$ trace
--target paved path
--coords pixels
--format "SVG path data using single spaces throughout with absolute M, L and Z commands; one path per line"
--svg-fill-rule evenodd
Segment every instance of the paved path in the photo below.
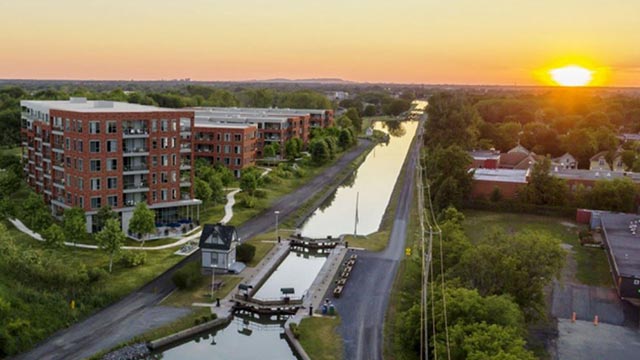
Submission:
M 640 351 L 640 333 L 638 330 L 625 327 L 600 323 L 597 327 L 590 321 L 583 321 L 579 320 L 573 323 L 569 320 L 559 318 L 558 323 L 559 337 L 557 345 L 557 358 L 560 360 L 572 360 L 576 359 L 587 360 L 599 360 L 603 359 L 616 360 L 621 360 L 638 359 Z
M 130 339 L 147 331 L 169 323 L 170 319 L 159 319 L 152 313 L 157 303 L 175 289 L 171 277 L 175 271 L 191 261 L 199 260 L 200 252 L 199 250 L 160 275 L 155 279 L 130 295 L 82 321 L 58 332 L 42 342 L 29 352 L 20 355 L 15 359 L 83 359 L 103 350 L 107 350 L 119 344 L 124 340 Z M 279 209 L 281 219 L 284 219 L 296 211 L 300 205 L 312 198 L 327 186 L 333 183 L 334 178 L 350 165 L 356 158 L 371 147 L 371 141 L 360 140 L 359 144 L 314 178 L 294 191 L 282 197 L 269 208 L 241 225 L 237 230 L 242 240 L 247 240 L 274 227 L 274 211 Z M 122 314 L 123 316 L 115 318 L 112 314 Z M 117 338 L 110 334 L 118 334 Z
M 366 251 L 358 253 L 358 260 L 352 271 L 348 282 L 344 289 L 341 298 L 333 300 L 342 319 L 339 332 L 344 340 L 345 352 L 345 359 L 364 360 L 373 360 L 382 359 L 383 327 L 391 290 L 393 285 L 399 263 L 403 257 L 410 211 L 415 183 L 415 168 L 422 140 L 423 122 L 421 121 L 417 130 L 417 138 L 408 155 L 408 160 L 405 165 L 406 169 L 388 245 L 384 251 L 376 253 Z
M 239 193 L 242 189 L 234 189 L 229 193 L 227 195 L 227 202 L 224 208 L 225 212 L 225 214 L 223 218 L 222 218 L 220 222 L 224 224 L 228 223 L 232 218 L 233 216 L 233 207 L 235 203 L 235 195 Z

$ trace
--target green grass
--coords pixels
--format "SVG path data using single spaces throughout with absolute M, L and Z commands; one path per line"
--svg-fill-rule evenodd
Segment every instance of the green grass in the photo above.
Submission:
M 250 262 L 246 264 L 249 267 L 253 267 L 257 266 L 260 261 L 271 251 L 277 242 L 275 231 L 259 234 L 245 243 L 250 244 L 256 247 L 256 251 L 254 257 Z M 281 238 L 284 238 L 292 232 L 290 231 L 280 229 L 279 231 Z
M 162 305 L 180 307 L 191 307 L 193 303 L 210 303 L 216 298 L 224 299 L 240 282 L 242 278 L 238 276 L 226 275 L 219 275 L 215 277 L 215 281 L 223 280 L 223 285 L 219 290 L 214 291 L 213 298 L 211 296 L 211 276 L 207 275 L 203 275 L 200 286 L 190 290 L 187 289 L 174 291 L 170 296 L 163 300 Z
M 298 327 L 299 331 L 299 340 L 302 346 L 312 360 L 338 360 L 343 359 L 343 342 L 337 331 L 340 321 L 340 317 L 312 317 L 303 319 Z
M 0 155 L 4 155 L 6 154 L 20 157 L 22 153 L 22 148 L 20 147 L 15 147 L 13 148 L 6 148 L 0 149 Z
M 466 219 L 464 224 L 466 232 L 472 242 L 475 242 L 482 238 L 495 228 L 504 230 L 508 233 L 514 233 L 525 230 L 529 230 L 545 232 L 557 238 L 563 243 L 573 246 L 574 256 L 577 263 L 576 280 L 585 285 L 609 287 L 613 286 L 605 253 L 602 249 L 585 247 L 579 245 L 578 232 L 581 227 L 565 219 L 560 218 L 520 214 L 486 212 L 482 211 L 464 211 Z

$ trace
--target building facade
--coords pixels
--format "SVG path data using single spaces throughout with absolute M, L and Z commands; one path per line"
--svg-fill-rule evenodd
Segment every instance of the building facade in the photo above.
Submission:
M 194 112 L 108 101 L 89 101 L 84 98 L 72 98 L 64 101 L 21 101 L 22 113 L 22 141 L 24 148 L 23 156 L 26 161 L 25 171 L 29 185 L 37 192 L 43 195 L 46 203 L 51 205 L 52 213 L 59 217 L 67 208 L 78 207 L 86 211 L 87 231 L 97 230 L 93 227 L 93 217 L 101 207 L 108 205 L 119 214 L 123 229 L 126 233 L 135 205 L 140 202 L 146 202 L 156 213 L 156 221 L 161 229 L 164 225 L 196 220 L 201 201 L 195 199 L 192 186 L 194 178 L 194 158 L 192 154 L 192 145 L 194 118 Z M 157 233 L 158 238 L 165 233 Z
M 233 172 L 236 177 L 240 176 L 242 169 L 255 165 L 257 145 L 257 127 L 253 124 L 227 124 L 211 122 L 200 122 L 195 126 L 194 135 L 194 156 L 198 159 L 203 159 L 212 164 L 221 164 L 227 167 Z

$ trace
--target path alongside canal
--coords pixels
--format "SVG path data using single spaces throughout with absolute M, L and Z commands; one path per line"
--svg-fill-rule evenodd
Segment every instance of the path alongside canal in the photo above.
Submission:
M 119 301 L 66 329 L 60 331 L 42 342 L 30 351 L 20 355 L 15 359 L 83 359 L 101 351 L 107 350 L 123 342 L 148 331 L 166 325 L 184 314 L 185 309 L 163 307 L 162 317 L 158 316 L 155 306 L 175 288 L 171 280 L 173 273 L 190 261 L 199 260 L 201 251 L 197 251 L 144 286 Z M 334 179 L 352 164 L 354 160 L 371 148 L 372 144 L 369 140 L 360 140 L 359 144 L 320 174 L 293 192 L 282 197 L 269 208 L 240 226 L 237 230 L 242 240 L 247 240 L 274 227 L 274 210 L 280 211 L 280 218 L 284 219 L 291 215 L 301 206 L 334 183 Z

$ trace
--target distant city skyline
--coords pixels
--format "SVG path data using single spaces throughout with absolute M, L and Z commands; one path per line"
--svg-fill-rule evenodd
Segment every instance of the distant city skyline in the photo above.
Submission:
M 632 0 L 621 0 L 607 4 L 594 0 L 542 0 L 531 2 L 458 0 L 454 2 L 430 0 L 402 0 L 394 2 L 379 0 L 330 0 L 315 2 L 279 0 L 212 1 L 200 0 L 167 1 L 138 0 L 134 2 L 62 0 L 57 1 L 35 0 L 12 1 L 0 0 L 0 78 L 126 80 L 190 79 L 201 81 L 237 81 L 275 79 L 337 78 L 359 82 L 424 83 L 437 84 L 550 85 L 549 70 L 566 65 L 580 65 L 594 72 L 592 85 L 617 86 L 640 86 L 640 50 L 634 45 L 640 43 L 640 3 Z

